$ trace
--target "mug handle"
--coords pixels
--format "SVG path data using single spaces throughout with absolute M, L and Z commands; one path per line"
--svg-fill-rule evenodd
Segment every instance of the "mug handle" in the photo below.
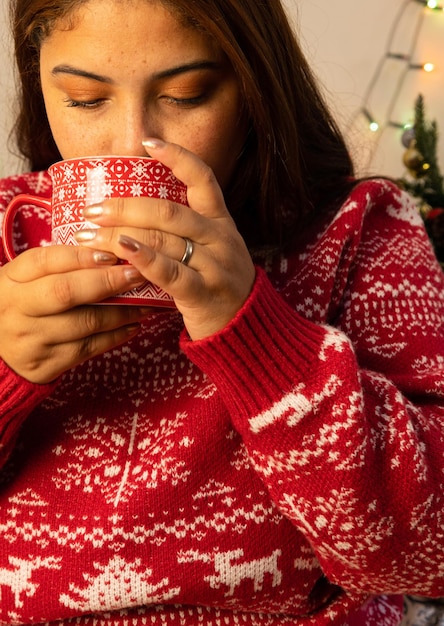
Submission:
M 14 249 L 13 242 L 13 226 L 15 217 L 19 209 L 24 205 L 29 204 L 37 206 L 51 213 L 51 200 L 27 194 L 19 194 L 9 203 L 5 211 L 2 227 L 2 235 L 4 250 L 9 261 L 13 260 L 17 255 Z

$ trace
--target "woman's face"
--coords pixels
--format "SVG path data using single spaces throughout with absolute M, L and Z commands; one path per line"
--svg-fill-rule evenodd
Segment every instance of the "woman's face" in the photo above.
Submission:
M 144 137 L 151 136 L 179 144 L 196 154 L 213 169 L 222 187 L 228 182 L 245 137 L 241 116 L 241 95 L 234 72 L 219 48 L 197 31 L 184 25 L 157 0 L 89 0 L 76 12 L 73 30 L 63 30 L 63 23 L 44 40 L 41 48 L 40 65 L 41 83 L 50 125 L 55 141 L 63 158 L 93 155 L 146 155 L 141 142 Z

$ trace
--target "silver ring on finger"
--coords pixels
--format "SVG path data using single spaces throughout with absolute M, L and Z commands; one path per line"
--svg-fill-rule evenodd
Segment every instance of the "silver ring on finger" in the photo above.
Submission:
M 194 249 L 194 245 L 192 241 L 186 237 L 183 237 L 183 238 L 185 242 L 185 250 L 183 255 L 179 262 L 183 264 L 184 265 L 188 265 L 193 253 Z

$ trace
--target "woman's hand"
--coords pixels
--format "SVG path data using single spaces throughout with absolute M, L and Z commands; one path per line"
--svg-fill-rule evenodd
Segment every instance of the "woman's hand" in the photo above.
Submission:
M 163 163 L 186 185 L 189 207 L 163 200 L 148 198 L 112 199 L 86 209 L 84 216 L 102 228 L 79 233 L 78 241 L 84 245 L 113 252 L 117 256 L 127 260 L 146 278 L 170 294 L 182 315 L 189 335 L 194 340 L 210 336 L 224 327 L 236 314 L 248 297 L 255 279 L 255 269 L 248 250 L 226 207 L 222 192 L 211 169 L 196 156 L 177 145 L 156 140 L 147 140 L 144 144 L 150 155 Z M 186 248 L 185 237 L 193 243 L 193 252 L 187 265 L 180 262 Z
M 134 267 L 116 264 L 117 260 L 112 254 L 99 252 L 76 246 L 51 246 L 27 250 L 0 269 L 0 356 L 15 372 L 34 383 L 48 383 L 65 371 L 82 362 L 122 343 L 137 332 L 139 320 L 147 313 L 137 307 L 100 305 L 96 306 L 87 305 L 141 284 L 144 280 Z

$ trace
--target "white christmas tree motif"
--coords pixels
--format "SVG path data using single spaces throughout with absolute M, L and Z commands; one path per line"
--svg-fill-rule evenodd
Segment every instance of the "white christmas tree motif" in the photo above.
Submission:
M 48 501 L 44 500 L 40 494 L 34 491 L 28 487 L 22 491 L 17 493 L 9 498 L 7 501 L 15 505 L 28 507 L 36 507 L 43 508 L 48 506 Z
M 119 556 L 114 556 L 106 566 L 96 562 L 94 565 L 97 575 L 87 573 L 83 575 L 88 586 L 82 588 L 72 583 L 69 586 L 69 593 L 61 594 L 59 600 L 63 605 L 76 610 L 86 611 L 107 610 L 115 610 L 122 607 L 138 606 L 150 604 L 157 604 L 170 601 L 180 593 L 180 588 L 176 587 L 169 588 L 169 579 L 165 577 L 155 584 L 149 582 L 153 572 L 150 568 L 141 569 L 141 558 L 129 563 Z

